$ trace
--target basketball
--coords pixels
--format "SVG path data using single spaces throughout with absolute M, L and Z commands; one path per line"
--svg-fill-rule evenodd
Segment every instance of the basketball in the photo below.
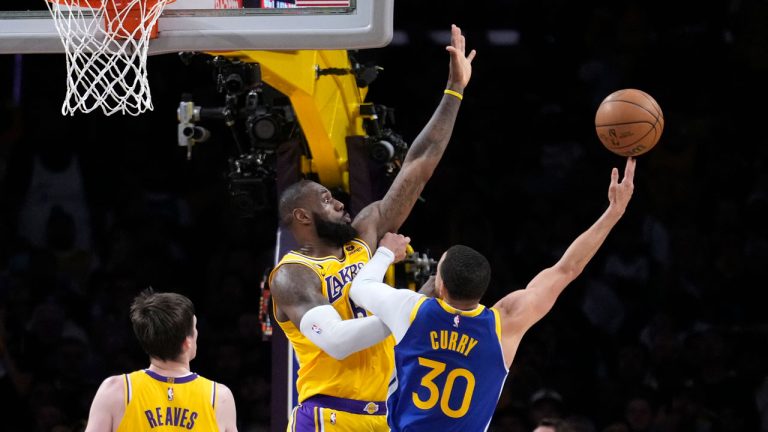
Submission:
M 618 155 L 625 156 L 638 156 L 650 151 L 658 142 L 664 129 L 664 119 L 662 111 L 655 99 L 645 92 L 637 89 L 623 89 L 614 92 L 607 96 L 598 107 L 595 118 L 595 126 L 598 137 L 605 148 Z

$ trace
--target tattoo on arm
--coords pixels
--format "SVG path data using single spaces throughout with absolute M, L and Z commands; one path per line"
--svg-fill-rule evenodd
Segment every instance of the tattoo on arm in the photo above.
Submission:
M 459 108 L 459 104 L 455 97 L 444 97 L 438 108 L 426 126 L 414 141 L 406 156 L 402 169 L 394 181 L 390 189 L 382 200 L 380 206 L 381 223 L 378 230 L 379 236 L 388 231 L 397 231 L 410 213 L 414 205 L 437 166 L 448 144 Z
M 277 309 L 288 318 L 298 327 L 304 314 L 313 307 L 329 304 L 328 300 L 322 295 L 319 277 L 313 271 L 300 264 L 284 264 L 277 272 L 273 280 L 272 292 L 277 303 Z
M 440 104 L 428 123 L 414 141 L 407 154 L 403 164 L 407 163 L 411 160 L 423 157 L 440 157 L 444 151 L 450 139 L 458 112 L 460 104 L 455 98 L 444 96 Z

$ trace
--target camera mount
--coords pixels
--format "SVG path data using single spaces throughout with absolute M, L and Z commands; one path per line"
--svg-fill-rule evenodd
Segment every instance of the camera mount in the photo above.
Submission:
M 384 164 L 387 175 L 392 176 L 396 175 L 400 168 L 407 152 L 409 145 L 400 135 L 395 132 L 388 126 L 394 123 L 394 110 L 383 105 L 376 105 L 369 103 L 365 103 L 360 105 L 360 113 L 363 120 L 363 125 L 368 136 L 366 139 L 368 145 L 371 158 L 378 163 Z

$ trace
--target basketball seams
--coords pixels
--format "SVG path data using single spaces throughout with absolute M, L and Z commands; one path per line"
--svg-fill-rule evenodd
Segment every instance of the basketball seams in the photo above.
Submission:
M 655 146 L 662 134 L 664 127 L 664 117 L 659 104 L 648 94 L 638 89 L 624 89 L 615 92 L 604 99 L 599 105 L 595 118 L 595 127 L 601 142 L 610 151 L 622 156 L 637 156 L 643 154 Z M 628 142 L 631 138 L 633 142 Z M 614 102 L 618 104 L 609 104 Z
M 651 131 L 656 131 L 656 128 L 651 124 L 647 122 L 632 122 L 628 123 L 624 123 L 624 125 L 629 124 L 636 124 L 647 123 L 651 126 L 641 137 L 629 144 L 624 145 L 617 147 L 612 147 L 613 150 L 619 150 L 627 148 L 635 145 L 647 137 Z M 620 125 L 619 123 L 614 125 Z M 606 127 L 604 126 L 598 126 L 601 127 Z
M 621 126 L 637 124 L 642 124 L 644 123 L 650 125 L 651 127 L 655 127 L 655 126 L 658 122 L 659 121 L 654 122 L 642 120 L 637 120 L 639 121 L 619 122 L 615 123 L 595 124 L 595 127 Z
M 613 99 L 611 100 L 602 102 L 601 105 L 614 102 L 621 102 L 629 104 L 637 107 L 648 113 L 657 121 L 659 120 L 659 113 L 655 114 L 639 103 L 628 100 L 618 99 Z

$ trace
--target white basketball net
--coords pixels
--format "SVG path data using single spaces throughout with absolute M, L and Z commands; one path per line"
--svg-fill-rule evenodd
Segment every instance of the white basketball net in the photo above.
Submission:
M 47 4 L 65 49 L 67 68 L 67 90 L 62 109 L 63 115 L 72 115 L 77 111 L 88 113 L 100 107 L 105 115 L 118 113 L 136 115 L 153 108 L 147 74 L 147 57 L 150 35 L 168 0 L 48 0 Z

